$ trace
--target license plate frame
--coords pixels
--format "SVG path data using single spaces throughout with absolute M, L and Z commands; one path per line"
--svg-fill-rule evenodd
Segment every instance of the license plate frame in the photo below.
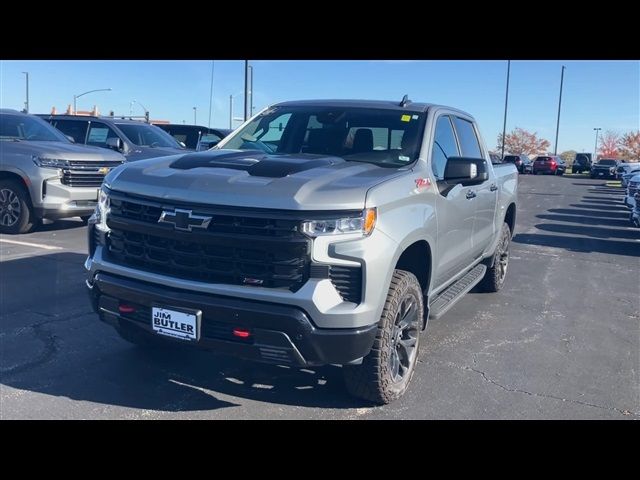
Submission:
M 152 330 L 154 334 L 188 343 L 194 343 L 200 341 L 202 312 L 197 310 L 158 304 L 153 304 L 151 310 L 151 316 L 150 321 Z

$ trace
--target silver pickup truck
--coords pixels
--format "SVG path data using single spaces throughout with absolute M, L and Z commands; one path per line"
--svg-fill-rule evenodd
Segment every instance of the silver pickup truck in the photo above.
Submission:
M 95 216 L 89 222 L 88 290 L 95 311 L 127 340 L 137 344 L 166 347 L 181 343 L 258 361 L 299 366 L 342 365 L 348 390 L 354 395 L 376 403 L 388 403 L 405 393 L 416 365 L 419 345 L 429 318 L 438 318 L 475 286 L 494 293 L 504 285 L 516 215 L 517 170 L 511 163 L 493 167 L 473 116 L 450 107 L 410 102 L 406 97 L 400 102 L 374 101 L 300 101 L 275 104 L 253 117 L 212 150 L 134 162 L 115 169 L 105 179 Z

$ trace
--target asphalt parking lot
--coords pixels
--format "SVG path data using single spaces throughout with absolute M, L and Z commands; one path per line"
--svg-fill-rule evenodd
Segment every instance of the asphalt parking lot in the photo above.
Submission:
M 439 321 L 431 321 L 422 344 L 420 362 L 408 395 L 390 405 L 376 408 L 347 396 L 337 366 L 310 370 L 255 364 L 202 352 L 146 353 L 120 339 L 112 328 L 99 322 L 91 310 L 84 289 L 85 227 L 76 219 L 57 222 L 28 235 L 0 236 L 0 418 L 5 419 L 280 419 L 640 419 L 640 229 L 629 228 L 628 211 L 622 204 L 622 190 L 584 176 L 521 176 L 518 215 L 506 287 L 498 294 L 470 293 Z

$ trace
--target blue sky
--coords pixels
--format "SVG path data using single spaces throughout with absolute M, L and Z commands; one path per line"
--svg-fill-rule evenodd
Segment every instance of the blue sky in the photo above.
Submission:
M 318 98 L 356 98 L 400 100 L 406 92 L 412 100 L 446 104 L 467 111 L 476 117 L 489 148 L 495 148 L 497 136 L 502 130 L 507 61 L 250 61 L 254 68 L 254 106 L 258 110 L 271 103 L 286 100 Z M 151 118 L 193 123 L 195 105 L 198 124 L 208 125 L 211 72 L 211 61 L 4 61 L 0 62 L 0 107 L 23 109 L 25 97 L 25 70 L 30 73 L 30 112 L 47 114 L 54 105 L 61 112 L 73 101 L 73 95 L 98 88 L 113 88 L 111 92 L 97 92 L 78 98 L 78 110 L 89 110 L 96 104 L 102 113 L 129 114 L 132 99 L 141 102 L 150 112 Z M 519 127 L 534 131 L 554 144 L 561 66 L 566 64 L 558 150 L 592 151 L 595 139 L 594 126 L 623 132 L 640 129 L 640 61 L 512 61 L 507 130 Z M 236 95 L 234 114 L 239 117 L 243 111 L 244 61 L 215 61 L 212 126 L 229 127 L 229 95 Z M 142 108 L 134 103 L 133 114 L 143 114 Z

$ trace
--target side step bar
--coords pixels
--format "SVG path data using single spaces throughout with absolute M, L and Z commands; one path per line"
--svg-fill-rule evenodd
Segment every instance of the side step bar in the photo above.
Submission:
M 487 269 L 486 265 L 482 264 L 478 264 L 463 277 L 454 283 L 436 297 L 430 304 L 430 313 L 429 318 L 437 319 L 447 312 L 453 306 L 467 293 L 476 285 L 481 281 L 485 274 Z

